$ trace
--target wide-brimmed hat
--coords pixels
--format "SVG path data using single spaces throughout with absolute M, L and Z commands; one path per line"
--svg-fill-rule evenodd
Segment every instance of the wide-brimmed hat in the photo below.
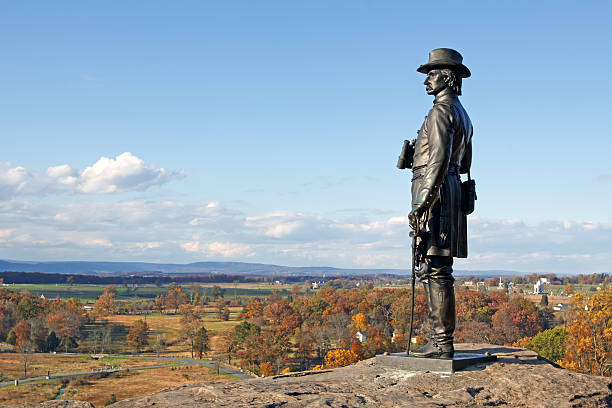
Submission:
M 464 78 L 470 77 L 472 72 L 462 63 L 463 59 L 460 53 L 452 49 L 446 48 L 433 49 L 429 54 L 429 61 L 418 68 L 416 71 L 427 74 L 431 69 L 450 68 L 456 71 Z

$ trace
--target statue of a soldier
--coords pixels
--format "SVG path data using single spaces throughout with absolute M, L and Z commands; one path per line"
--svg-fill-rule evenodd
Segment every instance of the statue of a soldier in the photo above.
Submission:
M 466 216 L 474 208 L 465 203 L 468 194 L 464 191 L 462 201 L 462 186 L 460 175 L 470 171 L 472 153 L 471 142 L 473 133 L 472 124 L 458 97 L 461 93 L 462 79 L 471 75 L 467 67 L 463 65 L 460 53 L 447 47 L 430 51 L 428 62 L 416 70 L 427 75 L 425 83 L 427 94 L 435 96 L 433 106 L 427 115 L 414 144 L 412 190 L 412 210 L 408 216 L 410 225 L 417 234 L 415 252 L 420 260 L 416 273 L 423 285 L 427 301 L 430 338 L 428 343 L 411 354 L 416 357 L 452 358 L 454 354 L 453 337 L 455 326 L 455 312 L 454 279 L 452 275 L 453 257 L 467 258 L 467 227 Z

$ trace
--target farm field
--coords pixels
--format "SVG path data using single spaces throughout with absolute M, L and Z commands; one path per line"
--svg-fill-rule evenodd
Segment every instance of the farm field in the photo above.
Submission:
M 145 316 L 150 329 L 148 334 L 149 344 L 152 344 L 158 334 L 165 337 L 167 347 L 162 355 L 169 356 L 190 356 L 189 347 L 181 340 L 181 315 L 154 313 Z M 91 324 L 85 324 L 84 335 L 86 337 L 97 328 L 109 325 L 113 328 L 111 336 L 112 341 L 110 350 L 114 353 L 130 353 L 134 351 L 125 343 L 125 335 L 137 321 L 143 319 L 143 315 L 112 315 Z M 231 331 L 233 327 L 240 323 L 238 315 L 243 307 L 230 307 L 230 321 L 221 321 L 216 318 L 214 307 L 204 307 L 205 315 L 202 321 L 209 334 L 211 342 L 211 350 L 210 354 L 221 353 L 222 337 Z M 144 353 L 154 353 L 150 348 L 145 348 Z M 81 348 L 87 348 L 87 344 L 83 344 Z
M 0 388 L 0 405 L 23 403 L 37 403 L 56 398 L 61 388 L 65 388 L 60 399 L 67 399 L 88 401 L 97 407 L 104 406 L 114 393 L 116 401 L 150 394 L 159 391 L 164 388 L 193 382 L 224 381 L 233 381 L 235 377 L 223 374 L 215 375 L 214 370 L 201 366 L 185 366 L 131 371 L 110 374 L 102 373 L 73 377 L 64 380 L 56 379 L 5 387 Z
M 164 360 L 105 357 L 98 359 L 86 356 L 78 356 L 59 354 L 36 354 L 27 354 L 27 377 L 33 377 L 46 375 L 48 371 L 52 374 L 57 374 L 84 371 L 90 371 L 104 369 L 128 368 L 140 366 L 149 366 L 172 363 L 172 361 Z M 20 353 L 0 353 L 0 376 L 4 381 L 24 378 L 24 354 Z
M 21 291 L 25 290 L 37 295 L 43 295 L 48 299 L 60 298 L 64 300 L 71 297 L 77 298 L 84 303 L 93 303 L 103 292 L 107 285 L 71 284 L 15 284 L 6 286 L 12 290 Z M 225 298 L 229 300 L 268 296 L 275 291 L 282 296 L 288 296 L 291 292 L 292 285 L 285 285 L 250 283 L 218 283 L 216 284 L 200 284 L 202 297 L 209 296 L 212 286 L 217 286 L 223 289 Z M 115 285 L 117 289 L 117 300 L 152 299 L 167 292 L 168 285 L 157 286 L 153 285 L 140 285 L 135 287 L 129 286 Z M 180 285 L 188 294 L 191 289 L 191 284 Z M 303 285 L 300 285 L 300 293 L 303 294 Z

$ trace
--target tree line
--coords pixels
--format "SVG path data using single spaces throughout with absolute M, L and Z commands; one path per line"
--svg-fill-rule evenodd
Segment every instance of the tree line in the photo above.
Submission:
M 345 365 L 385 352 L 406 351 L 410 311 L 410 291 L 403 289 L 377 289 L 370 287 L 359 289 L 338 289 L 328 284 L 310 297 L 297 295 L 297 290 L 288 299 L 274 294 L 264 299 L 253 300 L 246 305 L 241 313 L 242 321 L 231 333 L 227 353 L 239 359 L 243 366 L 259 374 L 270 375 L 289 370 L 317 369 Z M 456 342 L 467 342 L 530 346 L 534 350 L 534 344 L 542 341 L 538 334 L 551 332 L 559 322 L 555 321 L 552 311 L 548 306 L 538 306 L 526 298 L 502 290 L 489 292 L 464 289 L 456 292 L 457 326 L 455 337 Z M 557 360 L 565 358 L 565 367 L 609 375 L 609 371 L 593 371 L 593 359 L 599 361 L 599 367 L 610 363 L 612 332 L 612 304 L 607 287 L 595 296 L 585 312 L 584 302 L 586 298 L 578 296 L 574 308 L 575 317 L 569 316 L 565 323 L 566 337 L 561 341 L 554 336 L 544 342 L 550 347 L 553 340 L 563 344 L 563 354 Z M 415 298 L 415 329 L 416 345 L 425 343 L 429 332 L 425 296 L 420 289 Z M 587 327 L 595 327 L 590 318 L 597 320 L 599 331 L 594 340 L 588 340 Z M 575 352 L 590 347 L 595 350 L 587 358 L 588 352 Z M 572 352 L 565 354 L 565 343 L 571 346 Z M 358 331 L 365 339 L 364 343 L 357 337 Z M 586 342 L 582 349 L 577 346 Z

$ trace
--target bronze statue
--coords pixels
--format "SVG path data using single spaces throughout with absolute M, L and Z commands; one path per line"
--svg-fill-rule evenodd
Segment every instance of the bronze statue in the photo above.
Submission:
M 430 51 L 428 62 L 416 70 L 427 75 L 424 83 L 428 94 L 435 96 L 433 106 L 427 115 L 412 145 L 405 145 L 406 155 L 414 151 L 412 158 L 405 157 L 407 163 L 400 164 L 408 167 L 412 160 L 412 210 L 408 217 L 415 238 L 413 256 L 418 264 L 417 274 L 423 285 L 427 301 L 430 338 L 427 344 L 410 354 L 415 357 L 454 358 L 453 335 L 455 324 L 455 313 L 454 280 L 452 273 L 453 257 L 467 258 L 467 216 L 472 210 L 475 197 L 473 180 L 462 184 L 460 174 L 469 173 L 472 156 L 471 142 L 473 131 L 469 117 L 457 97 L 461 94 L 462 79 L 471 75 L 467 67 L 463 65 L 461 53 L 447 48 L 440 48 Z

